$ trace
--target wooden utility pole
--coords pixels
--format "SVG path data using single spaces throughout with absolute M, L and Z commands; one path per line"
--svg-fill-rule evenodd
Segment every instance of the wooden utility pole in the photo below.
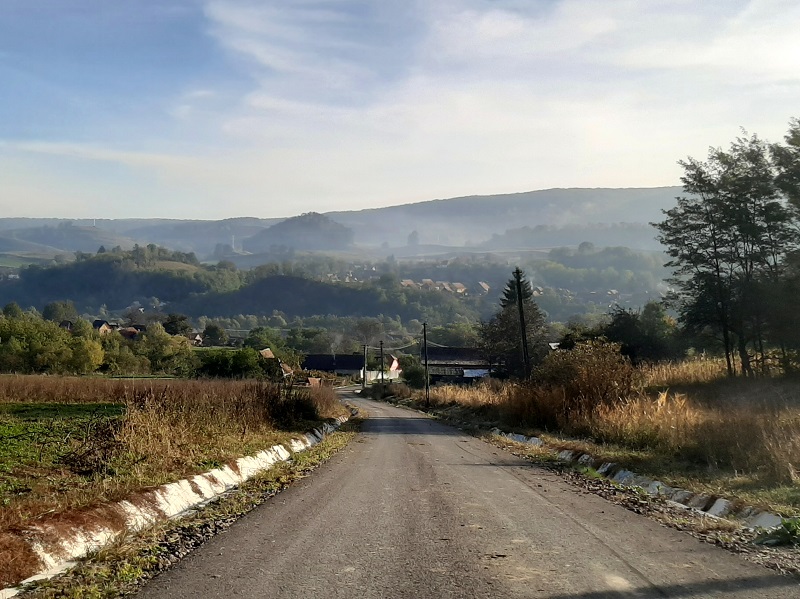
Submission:
M 366 382 L 367 374 L 367 346 L 365 343 L 363 346 L 363 360 L 364 358 L 362 373 L 362 391 L 366 389 L 367 380 Z
M 382 339 L 380 342 L 380 352 L 381 374 L 381 385 L 384 385 L 384 354 L 383 347 L 384 343 Z
M 427 332 L 427 324 L 425 321 L 423 324 L 423 341 L 424 363 L 425 389 L 425 393 L 426 409 L 430 408 L 430 387 L 429 382 L 428 359 Z

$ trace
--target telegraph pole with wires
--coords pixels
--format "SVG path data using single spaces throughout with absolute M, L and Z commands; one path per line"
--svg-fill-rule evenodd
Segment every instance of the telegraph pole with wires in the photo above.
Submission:
M 365 343 L 363 346 L 363 358 L 362 381 L 362 391 L 366 390 L 366 386 L 367 382 L 366 380 L 367 376 L 367 346 Z
M 430 387 L 429 382 L 428 359 L 427 334 L 427 323 L 423 322 L 423 349 L 424 365 L 425 387 L 425 395 L 426 409 L 430 409 Z

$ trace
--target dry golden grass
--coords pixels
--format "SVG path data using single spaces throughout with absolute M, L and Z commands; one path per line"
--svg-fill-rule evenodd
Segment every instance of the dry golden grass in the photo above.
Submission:
M 723 358 L 698 358 L 677 362 L 667 362 L 650 365 L 644 365 L 640 369 L 644 376 L 644 384 L 648 387 L 667 387 L 691 385 L 707 383 L 723 379 L 727 376 L 726 364 Z
M 502 405 L 508 402 L 518 385 L 511 383 L 503 383 L 493 380 L 489 380 L 473 386 L 445 385 L 430 387 L 430 398 L 433 405 L 445 405 L 458 404 L 471 407 L 493 406 Z
M 586 401 L 582 408 L 583 394 L 592 393 L 592 387 L 578 384 L 578 402 L 570 395 L 576 386 L 572 381 L 562 384 L 483 384 L 470 387 L 441 386 L 430 390 L 433 405 L 457 404 L 486 414 L 489 409 L 497 420 L 513 427 L 560 433 L 658 455 L 669 461 L 680 460 L 690 468 L 732 477 L 745 476 L 763 487 L 800 485 L 800 382 L 789 379 L 726 379 L 724 362 L 713 360 L 693 360 L 685 363 L 645 367 L 638 384 L 617 395 L 613 401 Z M 788 494 L 790 503 L 800 505 L 800 491 Z M 679 387 L 683 392 L 674 392 L 663 387 Z M 603 371 L 592 376 L 604 377 Z
M 149 383 L 157 384 L 169 382 L 144 379 L 115 379 L 42 375 L 5 375 L 0 375 L 0 403 L 28 403 L 112 403 L 119 402 L 127 390 Z
M 140 488 L 164 483 L 227 463 L 231 460 L 288 440 L 293 434 L 307 430 L 319 420 L 347 413 L 333 390 L 325 388 L 296 390 L 290 395 L 270 383 L 250 381 L 120 380 L 39 376 L 0 377 L 0 403 L 7 406 L 23 404 L 64 404 L 64 419 L 70 412 L 68 403 L 122 404 L 125 409 L 116 417 L 81 420 L 78 427 L 61 436 L 53 435 L 44 440 L 38 433 L 30 435 L 30 443 L 41 445 L 42 449 L 16 462 L 8 459 L 0 472 L 0 487 L 14 490 L 0 502 L 0 532 L 19 526 L 41 515 L 89 505 L 102 501 L 119 499 Z M 6 424 L 13 421 L 5 414 Z
M 699 424 L 709 416 L 688 401 L 685 395 L 660 392 L 655 399 L 640 393 L 632 394 L 614 405 L 600 405 L 593 414 L 584 416 L 584 422 L 574 424 L 574 430 L 585 429 L 591 437 L 603 442 L 622 444 L 634 448 L 652 448 L 667 452 L 677 451 L 691 443 Z

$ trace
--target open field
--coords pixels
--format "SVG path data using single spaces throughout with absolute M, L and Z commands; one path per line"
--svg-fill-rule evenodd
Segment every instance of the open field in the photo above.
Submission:
M 438 411 L 454 418 L 486 424 L 497 423 L 521 433 L 540 435 L 555 447 L 580 450 L 620 463 L 633 470 L 674 485 L 726 496 L 766 507 L 790 515 L 800 515 L 800 381 L 789 379 L 726 379 L 723 365 L 710 361 L 696 361 L 648 368 L 632 373 L 636 377 L 630 385 L 603 384 L 603 372 L 587 374 L 585 382 L 578 373 L 565 384 L 494 384 L 469 387 L 444 386 L 431 388 L 431 401 Z M 603 398 L 591 397 L 609 389 L 611 394 Z M 413 401 L 422 402 L 421 394 L 416 394 Z
M 32 264 L 45 264 L 53 259 L 51 258 L 38 258 L 19 256 L 12 254 L 0 254 L 0 267 L 20 268 Z
M 12 563 L 15 548 L 4 543 L 3 531 L 26 525 L 41 516 L 123 498 L 138 489 L 164 483 L 210 469 L 285 441 L 295 434 L 306 431 L 323 419 L 345 412 L 332 389 L 296 390 L 289 396 L 279 387 L 268 383 L 240 381 L 120 380 L 39 376 L 0 376 L 0 563 Z

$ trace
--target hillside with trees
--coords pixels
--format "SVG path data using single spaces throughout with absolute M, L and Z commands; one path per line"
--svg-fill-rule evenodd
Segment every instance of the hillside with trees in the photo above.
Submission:
M 321 227 L 326 250 L 354 246 L 368 259 L 386 258 L 386 253 L 376 252 L 383 246 L 423 251 L 426 246 L 447 248 L 451 251 L 468 246 L 486 250 L 527 247 L 555 247 L 589 241 L 598 245 L 623 245 L 645 249 L 654 247 L 654 234 L 645 224 L 658 218 L 661 210 L 672 205 L 681 188 L 676 187 L 629 189 L 556 189 L 436 200 L 364 210 L 328 213 L 322 216 L 354 232 L 352 238 L 342 229 Z M 146 245 L 152 244 L 184 252 L 193 252 L 202 259 L 213 256 L 222 257 L 244 251 L 260 254 L 281 246 L 312 250 L 320 247 L 312 227 L 309 234 L 296 238 L 279 236 L 280 228 L 266 234 L 267 230 L 286 219 L 243 217 L 211 221 L 192 219 L 101 219 L 0 218 L 0 235 L 8 237 L 11 230 L 16 238 L 54 249 L 40 253 L 52 259 L 58 251 L 95 251 L 98 246 L 131 248 L 133 244 Z M 242 247 L 245 238 L 256 238 L 251 248 Z M 72 227 L 65 232 L 60 227 Z M 23 251 L 19 247 L 8 251 Z
M 346 227 L 324 215 L 311 212 L 278 223 L 248 238 L 243 241 L 243 248 L 249 252 L 254 253 L 268 252 L 275 247 L 284 247 L 299 250 L 338 250 L 345 249 L 352 245 L 354 240 L 354 233 L 350 228 Z
M 265 316 L 278 312 L 290 318 L 317 315 L 341 317 L 372 317 L 382 314 L 398 315 L 402 320 L 428 319 L 432 322 L 441 323 L 456 321 L 460 315 L 477 319 L 478 315 L 474 302 L 466 298 L 456 298 L 451 294 L 402 288 L 397 280 L 391 276 L 383 277 L 373 282 L 356 285 L 348 285 L 329 283 L 296 276 L 280 275 L 270 275 L 253 282 L 236 291 L 191 297 L 175 305 L 175 309 L 195 317 L 203 316 L 215 317 L 243 314 Z
M 32 265 L 20 270 L 18 279 L 0 281 L 0 303 L 16 302 L 21 305 L 40 307 L 53 301 L 70 300 L 82 311 L 95 312 L 103 305 L 122 308 L 134 302 L 154 298 L 167 302 L 184 298 L 190 294 L 238 287 L 240 283 L 239 275 L 223 267 L 201 266 L 194 255 L 175 252 L 154 246 L 141 247 L 137 245 L 129 252 L 116 247 L 109 251 L 100 251 L 96 255 L 77 252 L 75 262 L 49 267 Z
M 663 248 L 654 236 L 652 228 L 649 224 L 641 222 L 618 222 L 605 224 L 574 224 L 559 226 L 544 224 L 533 226 L 525 226 L 507 230 L 502 234 L 493 234 L 491 238 L 478 246 L 488 250 L 502 250 L 526 248 L 542 248 L 572 246 L 587 243 L 599 246 L 622 246 L 644 250 L 662 250 Z
M 34 244 L 55 249 L 60 252 L 95 252 L 101 245 L 109 248 L 118 246 L 124 249 L 131 249 L 136 243 L 131 239 L 108 230 L 92 226 L 74 225 L 70 220 L 54 226 L 46 226 L 15 229 L 4 231 L 2 235 L 5 241 L 4 246 L 8 246 L 13 240 L 18 240 L 21 244 L 16 248 L 4 247 L 3 251 L 29 251 L 27 244 Z

